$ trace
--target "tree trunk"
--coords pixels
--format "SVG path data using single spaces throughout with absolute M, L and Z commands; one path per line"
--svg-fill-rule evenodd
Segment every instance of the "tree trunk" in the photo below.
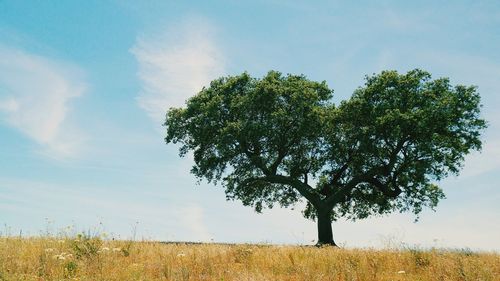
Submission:
M 337 246 L 334 241 L 333 238 L 331 214 L 331 210 L 317 210 L 317 215 L 318 235 L 318 239 L 317 246 L 326 245 Z

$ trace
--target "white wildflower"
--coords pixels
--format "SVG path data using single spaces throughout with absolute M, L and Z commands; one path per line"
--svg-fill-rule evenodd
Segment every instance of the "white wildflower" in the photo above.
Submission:
M 65 260 L 66 258 L 64 255 L 60 254 L 56 255 L 55 256 L 54 254 L 53 259 L 61 260 Z
M 399 274 L 405 274 L 406 272 L 402 270 L 397 272 Z

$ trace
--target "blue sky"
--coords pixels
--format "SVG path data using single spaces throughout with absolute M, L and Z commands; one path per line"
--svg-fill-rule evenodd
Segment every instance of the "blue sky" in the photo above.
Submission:
M 212 79 L 245 71 L 259 77 L 272 68 L 287 73 L 302 73 L 314 80 L 326 80 L 333 89 L 336 103 L 349 97 L 354 89 L 362 85 L 364 76 L 386 69 L 393 69 L 404 72 L 417 67 L 427 70 L 435 77 L 447 76 L 456 84 L 477 85 L 482 96 L 484 117 L 489 121 L 489 129 L 484 133 L 484 151 L 468 156 L 461 175 L 440 182 L 448 198 L 440 203 L 436 212 L 425 210 L 417 224 L 410 214 L 398 214 L 354 222 L 340 221 L 333 224 L 336 242 L 350 247 L 379 246 L 403 242 L 412 245 L 500 250 L 500 204 L 500 114 L 497 110 L 500 106 L 500 4 L 495 1 L 457 1 L 446 5 L 436 1 L 381 1 L 351 2 L 330 1 L 310 3 L 306 1 L 186 1 L 17 1 L 1 0 L 0 5 L 0 223 L 4 225 L 2 233 L 37 235 L 48 228 L 53 232 L 72 225 L 75 231 L 99 228 L 117 237 L 128 238 L 136 226 L 138 237 L 163 240 L 292 243 L 309 243 L 316 238 L 316 225 L 300 216 L 300 205 L 294 210 L 277 208 L 258 214 L 236 202 L 226 202 L 222 188 L 203 183 L 196 185 L 196 180 L 189 172 L 192 160 L 178 158 L 177 147 L 164 145 L 162 120 L 167 107 L 181 105 Z

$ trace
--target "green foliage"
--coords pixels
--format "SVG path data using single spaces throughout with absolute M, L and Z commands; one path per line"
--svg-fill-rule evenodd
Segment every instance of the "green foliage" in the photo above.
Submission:
M 308 203 L 303 215 L 314 219 L 318 212 L 330 212 L 332 219 L 343 217 L 355 219 L 397 211 L 411 211 L 417 214 L 425 207 L 434 208 L 444 195 L 437 182 L 450 174 L 458 174 L 466 154 L 481 148 L 480 133 L 487 125 L 480 117 L 480 98 L 475 87 L 450 85 L 448 78 L 432 80 L 429 72 L 414 70 L 405 74 L 389 71 L 367 77 L 365 85 L 357 89 L 351 98 L 335 106 L 332 101 L 332 92 L 324 82 L 314 82 L 301 75 L 285 75 L 271 70 L 263 79 L 252 78 L 247 73 L 217 79 L 189 100 L 184 108 L 172 108 L 168 111 L 165 124 L 167 128 L 166 143 L 180 143 L 180 156 L 193 151 L 195 164 L 191 171 L 197 178 L 223 184 L 228 199 L 238 199 L 260 211 L 277 203 L 286 207 L 305 197 Z
M 71 278 L 75 276 L 76 276 L 77 270 L 78 267 L 76 262 L 72 261 L 68 261 L 64 266 L 64 274 L 66 278 Z
M 308 155 L 316 147 L 321 131 L 316 129 L 321 125 L 332 94 L 325 84 L 309 81 L 303 76 L 291 76 L 283 77 L 279 72 L 271 72 L 261 80 L 252 78 L 246 73 L 239 76 L 223 78 L 213 81 L 208 88 L 203 89 L 200 93 L 189 100 L 187 108 L 171 109 L 167 117 L 167 142 L 182 142 L 181 156 L 193 149 L 196 164 L 191 171 L 198 177 L 217 182 L 224 176 L 227 198 L 242 200 L 245 205 L 253 205 L 259 212 L 265 204 L 270 206 L 277 201 L 286 207 L 295 202 L 301 197 L 294 188 L 259 179 L 267 173 L 282 172 L 296 175 L 306 166 L 316 170 L 320 165 L 315 165 Z M 231 169 L 230 174 L 224 174 L 229 165 Z
M 98 255 L 100 251 L 102 244 L 102 240 L 98 237 L 93 237 L 88 234 L 83 233 L 77 235 L 76 239 L 71 241 L 71 247 L 76 258 L 78 259 L 87 258 L 91 258 Z

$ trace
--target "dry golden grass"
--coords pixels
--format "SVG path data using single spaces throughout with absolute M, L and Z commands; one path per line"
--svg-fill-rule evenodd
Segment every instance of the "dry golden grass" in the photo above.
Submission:
M 453 251 L 385 250 L 351 250 L 326 247 L 322 248 L 290 246 L 201 244 L 192 245 L 145 242 L 110 241 L 80 236 L 76 238 L 0 238 L 0 280 L 133 280 L 500 280 L 500 255 L 491 253 L 473 253 L 469 251 Z

